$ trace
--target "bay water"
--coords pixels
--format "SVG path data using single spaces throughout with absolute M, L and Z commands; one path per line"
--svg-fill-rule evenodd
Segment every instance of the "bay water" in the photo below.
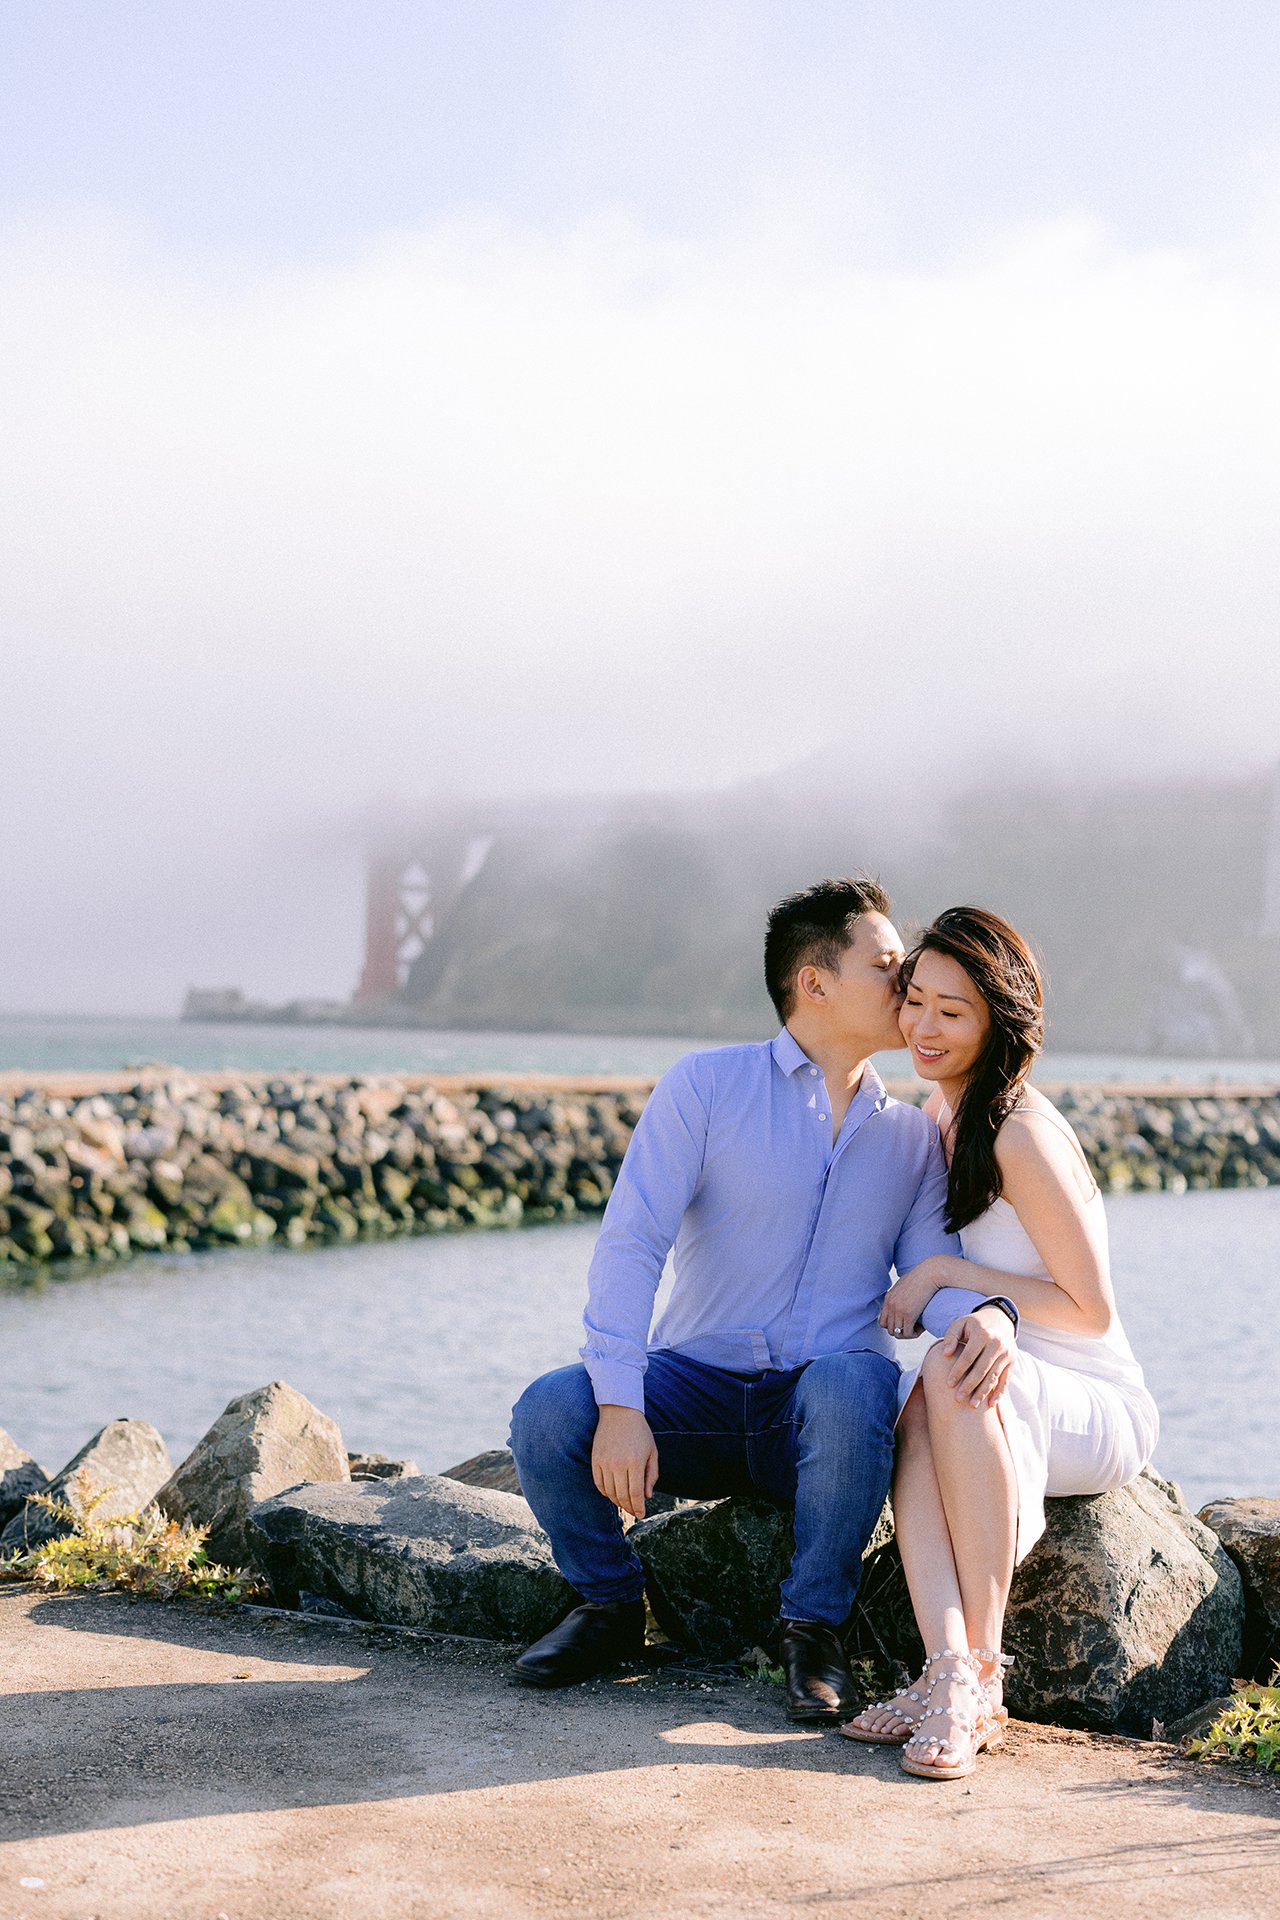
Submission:
M 332 1072 L 358 1074 L 506 1072 L 516 1073 L 658 1075 L 682 1055 L 699 1047 L 723 1044 L 689 1037 L 496 1032 L 256 1023 L 204 1023 L 157 1017 L 0 1014 L 0 1071 L 91 1073 L 160 1062 L 198 1071 Z M 1280 1061 L 1050 1053 L 1041 1061 L 1037 1076 L 1041 1081 L 1280 1085 Z M 906 1053 L 880 1055 L 876 1063 L 885 1078 L 910 1078 Z
M 587 1267 L 597 1228 L 592 1222 L 528 1229 L 463 1233 L 299 1251 L 273 1248 L 141 1257 L 117 1268 L 42 1273 L 34 1284 L 0 1293 L 0 1425 L 54 1471 L 104 1422 L 121 1415 L 149 1420 L 161 1430 L 175 1459 L 185 1454 L 233 1396 L 278 1377 L 288 1380 L 339 1421 L 349 1448 L 413 1456 L 425 1471 L 439 1471 L 484 1448 L 505 1444 L 510 1405 L 529 1378 L 576 1357 Z M 1161 1410 L 1163 1429 L 1155 1465 L 1180 1484 L 1193 1507 L 1223 1492 L 1280 1495 L 1275 1382 L 1280 1373 L 1277 1273 L 1280 1262 L 1280 1189 L 1117 1195 L 1107 1199 L 1116 1287 L 1123 1320 Z

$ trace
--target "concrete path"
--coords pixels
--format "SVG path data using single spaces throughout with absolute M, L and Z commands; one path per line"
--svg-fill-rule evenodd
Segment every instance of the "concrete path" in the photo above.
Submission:
M 688 1920 L 822 1920 L 837 1916 L 973 1914 L 1166 1920 L 1169 1913 L 1211 1910 L 1216 1920 L 1280 1914 L 1280 1790 L 1198 1769 L 1159 1747 L 1019 1727 L 967 1784 L 925 1785 L 901 1775 L 895 1755 L 787 1724 L 777 1690 L 760 1683 L 712 1684 L 657 1671 L 549 1696 L 510 1686 L 500 1650 L 106 1598 L 0 1591 L 0 1920 L 454 1920 L 454 1916 Z

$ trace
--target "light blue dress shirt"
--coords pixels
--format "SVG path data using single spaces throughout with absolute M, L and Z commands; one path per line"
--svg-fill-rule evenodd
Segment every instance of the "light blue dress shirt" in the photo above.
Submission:
M 905 1273 L 931 1253 L 960 1254 L 960 1241 L 944 1227 L 947 1173 L 936 1126 L 921 1110 L 891 1098 L 869 1064 L 834 1142 L 824 1077 L 785 1026 L 774 1041 L 689 1054 L 662 1076 L 643 1110 L 608 1205 L 589 1271 L 585 1343 L 580 1351 L 599 1403 L 643 1408 L 646 1352 L 663 1348 L 735 1372 L 793 1368 L 821 1355 L 868 1348 L 893 1358 L 894 1343 L 877 1321 L 893 1268 Z M 937 1335 L 988 1296 L 963 1289 L 939 1289 L 922 1316 L 927 1330 Z M 667 1306 L 649 1336 L 655 1296 L 668 1254 L 674 1246 L 674 1284 Z

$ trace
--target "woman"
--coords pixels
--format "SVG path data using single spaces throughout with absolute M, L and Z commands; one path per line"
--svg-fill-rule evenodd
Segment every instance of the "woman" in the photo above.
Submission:
M 923 1778 L 954 1779 L 972 1773 L 977 1752 L 998 1742 L 1003 1723 L 1001 1634 L 1013 1569 L 1044 1530 L 1044 1497 L 1100 1493 L 1136 1478 L 1151 1457 L 1158 1433 L 1158 1415 L 1115 1312 L 1102 1198 L 1071 1127 L 1026 1077 L 1043 1038 L 1043 988 L 1031 951 L 1008 922 L 966 906 L 942 913 L 906 959 L 900 1024 L 918 1076 L 935 1084 L 927 1108 L 939 1124 L 949 1163 L 948 1224 L 960 1237 L 965 1257 L 934 1256 L 897 1281 L 886 1297 L 881 1323 L 893 1334 L 911 1338 L 927 1300 L 940 1286 L 964 1285 L 1013 1301 L 1019 1316 L 1018 1352 L 1012 1365 L 957 1394 L 951 1378 L 962 1372 L 952 1341 L 936 1343 L 902 1383 L 893 1493 L 896 1532 L 915 1614 L 928 1656 L 920 1679 L 841 1728 L 853 1739 L 903 1745 L 903 1769 Z

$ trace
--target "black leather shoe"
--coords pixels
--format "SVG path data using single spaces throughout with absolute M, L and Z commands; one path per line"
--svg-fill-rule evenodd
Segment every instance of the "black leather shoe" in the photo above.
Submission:
M 583 1604 L 574 1609 L 515 1661 L 515 1675 L 525 1684 L 550 1688 L 573 1684 L 643 1656 L 645 1632 L 645 1607 L 643 1599 L 625 1603 Z
M 783 1621 L 780 1639 L 780 1659 L 786 1679 L 790 1717 L 799 1721 L 822 1721 L 845 1717 L 860 1701 L 843 1644 L 837 1629 L 822 1623 Z

